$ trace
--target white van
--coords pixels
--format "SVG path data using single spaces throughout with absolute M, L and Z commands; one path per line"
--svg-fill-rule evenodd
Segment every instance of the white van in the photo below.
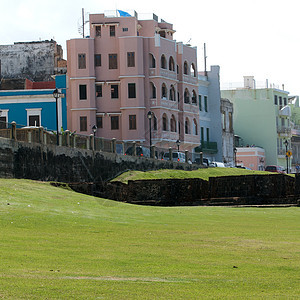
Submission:
M 185 153 L 179 152 L 172 152 L 172 157 L 174 162 L 184 162 L 182 163 L 186 162 L 185 159 Z M 165 152 L 167 153 L 164 153 L 163 160 L 169 160 L 169 152 Z
M 210 163 L 209 166 L 212 167 L 225 167 L 225 164 L 222 162 L 216 162 L 214 161 Z

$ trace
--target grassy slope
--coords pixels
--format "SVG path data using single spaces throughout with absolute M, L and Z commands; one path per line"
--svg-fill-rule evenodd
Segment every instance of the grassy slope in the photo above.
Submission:
M 203 207 L 179 207 L 171 208 L 135 206 L 87 196 L 52 187 L 48 184 L 23 180 L 8 180 L 0 179 L 0 224 L 1 228 L 0 249 L 0 298 L 11 299 L 196 299 L 203 298 L 220 299 L 233 298 L 237 299 L 254 298 L 300 298 L 299 274 L 300 270 L 300 208 L 275 209 Z
M 157 179 L 176 178 L 201 178 L 207 181 L 209 177 L 224 176 L 246 175 L 255 174 L 270 174 L 270 172 L 259 171 L 255 171 L 237 168 L 221 168 L 205 168 L 191 171 L 175 170 L 162 169 L 162 170 L 142 172 L 143 171 L 129 171 L 124 173 L 113 180 L 114 181 L 120 181 L 126 183 L 130 180 Z

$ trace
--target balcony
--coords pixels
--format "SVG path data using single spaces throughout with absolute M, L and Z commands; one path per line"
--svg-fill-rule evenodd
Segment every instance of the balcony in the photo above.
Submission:
M 211 142 L 205 141 L 201 141 L 201 143 L 200 147 L 196 147 L 198 148 L 197 151 L 199 148 L 199 152 L 214 154 L 218 152 L 217 143 L 218 142 Z
M 282 127 L 277 127 L 277 132 L 279 135 L 286 136 L 290 136 L 291 134 L 291 129 L 290 127 L 280 126 Z

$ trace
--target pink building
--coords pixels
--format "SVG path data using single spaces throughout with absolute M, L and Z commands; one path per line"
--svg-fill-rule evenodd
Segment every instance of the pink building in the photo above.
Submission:
M 265 151 L 263 148 L 257 147 L 239 147 L 235 149 L 237 150 L 236 154 L 236 165 L 249 168 L 253 170 L 259 170 L 264 171 L 265 169 Z
M 93 125 L 97 125 L 96 137 L 113 138 L 125 141 L 139 141 L 148 146 L 150 138 L 148 112 L 152 112 L 151 126 L 152 142 L 155 146 L 166 148 L 171 147 L 176 149 L 176 140 L 180 140 L 180 150 L 190 150 L 199 145 L 199 119 L 197 69 L 197 49 L 173 40 L 173 25 L 163 21 L 159 22 L 156 16 L 148 20 L 139 20 L 135 12 L 135 16 L 121 17 L 108 17 L 103 14 L 90 14 L 90 37 L 68 40 L 67 44 L 68 64 L 68 129 L 81 134 L 91 134 Z

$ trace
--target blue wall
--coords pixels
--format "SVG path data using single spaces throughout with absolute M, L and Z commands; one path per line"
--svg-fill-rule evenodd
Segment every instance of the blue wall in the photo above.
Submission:
M 41 109 L 41 126 L 50 130 L 56 130 L 56 102 L 54 97 L 49 98 L 49 95 L 53 95 L 53 89 L 46 89 L 44 90 L 12 90 L 0 91 L 0 110 L 9 110 L 8 115 L 8 122 L 15 121 L 19 125 L 27 126 L 27 113 L 26 109 Z M 62 125 L 64 130 L 68 129 L 67 128 L 66 95 L 66 75 L 57 75 L 55 79 L 56 87 L 61 90 L 64 95 L 61 99 L 62 105 Z M 39 99 L 33 98 L 30 96 L 40 96 Z M 7 103 L 11 101 L 16 103 Z M 43 98 L 43 102 L 39 101 Z M 6 96 L 6 99 L 1 98 Z

